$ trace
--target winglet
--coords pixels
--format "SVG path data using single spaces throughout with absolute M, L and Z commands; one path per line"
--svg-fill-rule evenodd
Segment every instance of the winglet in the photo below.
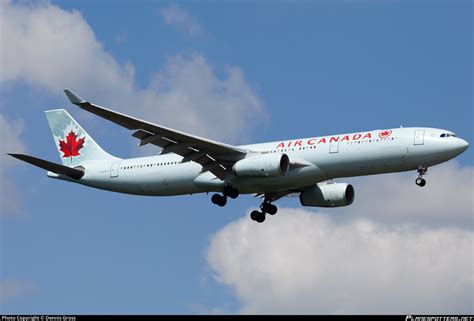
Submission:
M 77 105 L 80 104 L 85 103 L 86 101 L 69 90 L 67 89 L 63 90 L 70 101 L 72 103 Z

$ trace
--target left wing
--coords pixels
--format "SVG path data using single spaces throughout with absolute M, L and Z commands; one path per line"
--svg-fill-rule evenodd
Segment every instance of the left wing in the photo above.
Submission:
M 232 167 L 235 162 L 245 157 L 247 151 L 234 146 L 211 140 L 182 132 L 126 115 L 88 102 L 66 89 L 65 94 L 71 102 L 83 109 L 115 123 L 128 129 L 136 131 L 131 135 L 141 140 L 139 146 L 148 144 L 152 144 L 162 148 L 161 154 L 171 153 L 170 152 L 183 156 L 185 161 L 195 161 L 203 166 L 202 172 L 209 171 L 222 180 L 224 180 L 226 171 Z

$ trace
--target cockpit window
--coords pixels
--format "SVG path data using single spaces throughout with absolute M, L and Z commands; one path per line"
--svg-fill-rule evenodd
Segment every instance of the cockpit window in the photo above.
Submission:
M 456 137 L 456 135 L 455 134 L 447 133 L 443 133 L 439 136 L 442 137 Z

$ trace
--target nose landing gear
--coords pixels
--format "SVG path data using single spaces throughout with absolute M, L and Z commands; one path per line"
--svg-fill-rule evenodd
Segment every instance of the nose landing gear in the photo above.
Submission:
M 425 186 L 426 184 L 426 180 L 420 177 L 418 177 L 415 182 L 416 184 L 417 185 L 421 187 Z
M 415 181 L 416 185 L 422 187 L 426 185 L 426 181 L 423 177 L 426 173 L 428 169 L 428 167 L 426 166 L 419 166 L 417 170 L 418 174 L 419 174 L 416 180 Z

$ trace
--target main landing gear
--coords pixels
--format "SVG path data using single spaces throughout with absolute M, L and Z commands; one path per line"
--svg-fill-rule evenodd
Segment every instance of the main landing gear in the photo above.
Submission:
M 217 205 L 221 207 L 225 206 L 227 203 L 227 197 L 219 194 L 213 194 L 211 198 L 212 203 Z
M 422 187 L 426 185 L 426 180 L 422 178 L 426 173 L 428 169 L 428 167 L 426 166 L 419 166 L 417 170 L 418 174 L 419 174 L 415 182 L 418 186 Z
M 260 211 L 256 210 L 252 211 L 250 215 L 251 219 L 259 223 L 261 223 L 265 221 L 266 214 L 273 215 L 277 213 L 277 207 L 271 203 L 271 199 L 266 198 L 260 206 Z M 213 203 L 223 208 L 227 203 L 227 198 L 229 197 L 233 199 L 237 198 L 239 195 L 239 191 L 235 188 L 231 186 L 226 186 L 223 190 L 222 195 L 217 193 L 212 195 L 211 199 L 212 203 Z
M 227 197 L 229 197 L 233 199 L 237 198 L 239 196 L 239 192 L 238 189 L 234 188 L 231 186 L 226 186 L 223 191 L 223 195 L 218 194 L 214 194 L 211 198 L 212 203 L 213 203 L 221 207 L 225 206 L 227 203 Z
M 273 215 L 277 213 L 277 207 L 267 200 L 265 200 L 260 206 L 261 211 L 256 210 L 252 211 L 250 215 L 251 219 L 259 223 L 263 223 L 265 220 L 265 215 L 268 214 Z

